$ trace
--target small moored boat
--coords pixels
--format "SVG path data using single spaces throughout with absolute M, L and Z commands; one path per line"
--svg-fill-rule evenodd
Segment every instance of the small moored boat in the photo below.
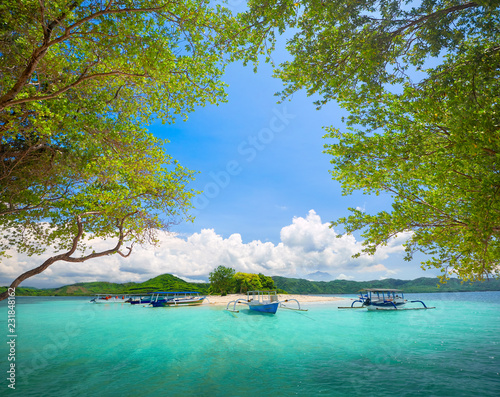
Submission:
M 96 294 L 95 297 L 89 302 L 96 303 L 126 303 L 130 299 L 130 295 L 126 294 L 122 294 L 118 295 L 114 294 Z
M 258 311 L 256 312 L 275 314 L 277 311 L 278 307 L 292 310 L 307 311 L 307 309 L 301 309 L 300 304 L 296 299 L 290 299 L 279 301 L 276 291 L 248 291 L 246 299 L 239 299 L 231 301 L 227 304 L 226 310 L 233 312 L 239 312 L 236 309 L 236 304 L 241 303 L 246 304 L 251 311 Z M 286 302 L 292 302 L 292 301 L 296 302 L 299 308 L 290 308 L 283 304 Z M 232 309 L 230 309 L 230 304 L 234 305 Z
M 194 306 L 201 305 L 206 296 L 201 296 L 199 292 L 193 291 L 181 291 L 179 292 L 153 292 L 151 298 L 150 305 L 154 307 L 165 307 L 188 306 Z
M 353 301 L 350 307 L 339 307 L 339 309 L 361 309 L 365 308 L 370 311 L 375 310 L 416 310 L 435 309 L 435 307 L 427 307 L 424 302 L 420 300 L 413 300 L 409 301 L 404 298 L 403 291 L 398 289 L 377 289 L 367 288 L 361 290 L 358 299 Z M 423 307 L 405 307 L 409 303 L 420 303 Z M 354 305 L 357 303 L 361 303 L 361 305 Z

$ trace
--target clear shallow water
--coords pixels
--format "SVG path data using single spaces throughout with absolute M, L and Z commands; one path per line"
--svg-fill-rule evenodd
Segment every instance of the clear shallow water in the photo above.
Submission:
M 500 292 L 418 294 L 428 305 L 437 307 L 434 311 L 370 312 L 362 310 L 338 310 L 350 302 L 306 305 L 308 312 L 280 311 L 275 315 L 254 314 L 245 309 L 237 314 L 224 311 L 222 307 L 151 308 L 118 304 L 96 305 L 88 303 L 88 298 L 16 298 L 16 391 L 9 390 L 5 376 L 0 384 L 0 395 L 39 396 L 272 396 L 390 396 L 498 396 L 500 392 Z M 7 301 L 0 303 L 0 328 L 5 340 L 0 349 L 2 374 L 6 374 L 8 350 Z M 418 297 L 407 293 L 407 298 Z

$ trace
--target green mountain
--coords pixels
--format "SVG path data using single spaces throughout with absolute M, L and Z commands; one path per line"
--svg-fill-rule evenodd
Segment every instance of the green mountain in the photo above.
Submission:
M 210 285 L 209 283 L 190 283 L 172 275 L 168 274 L 164 274 L 138 284 L 134 284 L 128 287 L 126 291 L 127 293 L 136 294 L 158 291 L 196 291 L 202 293 L 207 293 Z
M 207 293 L 209 285 L 208 283 L 189 283 L 179 278 L 169 274 L 164 274 L 141 283 L 135 283 L 131 282 L 122 284 L 106 282 L 90 282 L 78 283 L 57 288 L 41 289 L 26 287 L 20 287 L 16 289 L 16 296 L 87 296 L 100 293 L 119 294 L 145 294 L 149 292 L 160 291 L 197 291 L 203 293 Z M 6 290 L 8 287 L 0 287 L 0 293 Z
M 310 281 L 303 279 L 297 279 L 274 276 L 273 279 L 277 287 L 286 291 L 292 294 L 356 294 L 360 289 L 367 288 L 390 288 L 401 289 L 405 292 L 456 292 L 479 291 L 495 291 L 500 290 L 500 279 L 492 279 L 481 282 L 469 283 L 471 282 L 463 282 L 458 279 L 450 279 L 446 284 L 442 284 L 438 286 L 439 282 L 437 278 L 420 278 L 413 280 L 409 280 L 389 279 L 359 282 L 347 280 L 336 280 L 327 282 L 319 281 Z

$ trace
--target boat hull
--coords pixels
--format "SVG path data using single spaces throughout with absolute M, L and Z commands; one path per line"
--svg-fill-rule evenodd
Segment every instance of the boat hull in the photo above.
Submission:
M 386 303 L 376 304 L 371 304 L 365 307 L 370 311 L 381 310 L 396 310 L 404 308 L 405 304 L 406 303 L 400 303 L 384 302 Z
M 151 300 L 149 299 L 145 299 L 147 300 L 143 300 L 131 301 L 129 302 L 133 305 L 140 304 L 147 304 L 151 303 Z
M 274 303 L 264 304 L 250 304 L 248 305 L 250 310 L 264 313 L 268 313 L 275 314 L 277 311 L 279 304 L 279 302 L 272 302 Z

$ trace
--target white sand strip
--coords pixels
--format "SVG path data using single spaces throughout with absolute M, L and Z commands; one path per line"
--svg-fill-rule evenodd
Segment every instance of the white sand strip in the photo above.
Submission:
M 346 298 L 334 297 L 317 296 L 305 295 L 279 294 L 278 297 L 279 301 L 283 301 L 291 299 L 295 299 L 299 301 L 299 303 L 317 302 L 340 301 Z M 208 301 L 203 304 L 218 305 L 227 305 L 231 301 L 239 299 L 246 299 L 248 295 L 244 294 L 230 294 L 225 296 L 211 295 L 207 295 Z

